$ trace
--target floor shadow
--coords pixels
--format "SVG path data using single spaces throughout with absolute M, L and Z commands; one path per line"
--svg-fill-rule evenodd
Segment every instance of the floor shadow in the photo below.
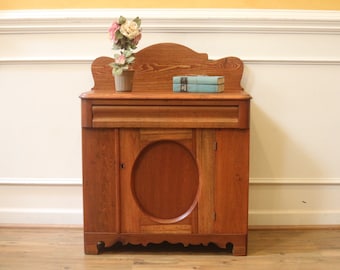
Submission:
M 136 252 L 145 254 L 148 253 L 169 253 L 174 254 L 179 253 L 184 254 L 182 253 L 191 254 L 214 254 L 214 255 L 218 254 L 225 255 L 232 254 L 232 250 L 233 246 L 232 244 L 228 244 L 225 248 L 221 248 L 211 242 L 207 245 L 191 245 L 185 246 L 182 244 L 171 244 L 167 242 L 163 242 L 159 244 L 155 244 L 151 243 L 145 246 L 141 245 L 136 245 L 130 244 L 124 245 L 120 242 L 119 242 L 110 247 L 104 247 L 100 248 L 101 252 L 108 253 L 134 253 Z

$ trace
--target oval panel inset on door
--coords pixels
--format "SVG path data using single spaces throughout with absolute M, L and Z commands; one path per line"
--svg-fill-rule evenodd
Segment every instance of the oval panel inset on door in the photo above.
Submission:
M 161 223 L 169 223 L 178 221 L 184 218 L 191 213 L 197 202 L 198 191 L 199 187 L 199 175 L 196 161 L 188 149 L 179 143 L 172 141 L 159 141 L 145 147 L 138 156 L 134 164 L 132 172 L 131 187 L 134 197 L 141 210 L 152 219 Z

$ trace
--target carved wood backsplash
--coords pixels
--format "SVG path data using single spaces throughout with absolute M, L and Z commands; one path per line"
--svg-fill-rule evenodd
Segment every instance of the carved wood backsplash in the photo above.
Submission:
M 162 91 L 167 92 L 172 91 L 172 77 L 183 75 L 219 75 L 225 77 L 225 91 L 238 91 L 243 90 L 240 84 L 243 72 L 243 63 L 238 57 L 227 57 L 216 60 L 212 60 L 208 59 L 208 55 L 204 53 L 198 53 L 182 45 L 171 43 L 159 43 L 143 49 L 136 53 L 136 60 L 133 66 L 135 73 L 133 91 Z M 92 68 L 92 72 L 94 80 L 94 85 L 93 90 L 114 90 L 114 81 L 109 64 L 114 61 L 111 57 L 100 57 L 93 61 Z

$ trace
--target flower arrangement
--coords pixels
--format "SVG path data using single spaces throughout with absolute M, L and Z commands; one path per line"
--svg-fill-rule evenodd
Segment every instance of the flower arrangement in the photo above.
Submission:
M 112 73 L 118 75 L 122 74 L 123 70 L 128 70 L 130 65 L 134 62 L 135 58 L 133 50 L 136 49 L 142 35 L 141 32 L 141 19 L 138 17 L 132 20 L 128 20 L 124 17 L 120 16 L 118 20 L 113 22 L 109 30 L 110 38 L 113 43 L 113 50 L 119 50 L 119 53 L 115 53 L 114 56 L 115 61 L 109 65 L 112 66 Z

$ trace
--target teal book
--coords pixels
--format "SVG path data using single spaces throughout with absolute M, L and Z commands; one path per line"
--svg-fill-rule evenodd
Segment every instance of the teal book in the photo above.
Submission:
M 173 84 L 173 91 L 176 92 L 191 92 L 208 93 L 212 93 L 223 92 L 224 90 L 224 84 Z
M 198 75 L 195 75 L 191 76 L 174 76 L 173 79 L 173 84 L 185 84 L 183 83 L 190 84 L 206 84 L 211 85 L 220 84 L 224 84 L 224 76 L 216 76 Z

